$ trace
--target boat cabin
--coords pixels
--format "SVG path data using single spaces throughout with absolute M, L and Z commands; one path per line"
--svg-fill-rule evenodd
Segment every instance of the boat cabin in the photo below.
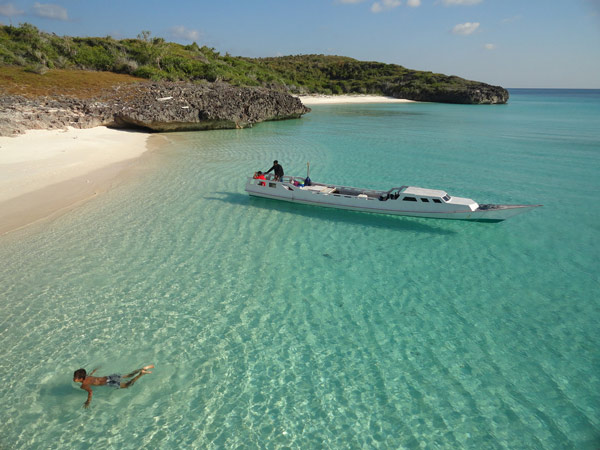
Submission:
M 389 200 L 399 200 L 404 202 L 427 203 L 440 204 L 445 203 L 463 206 L 467 206 L 473 211 L 478 208 L 478 204 L 471 199 L 456 197 L 452 197 L 443 190 L 428 189 L 424 188 L 409 186 L 403 186 L 401 187 L 393 188 L 381 195 L 380 200 L 384 201 Z

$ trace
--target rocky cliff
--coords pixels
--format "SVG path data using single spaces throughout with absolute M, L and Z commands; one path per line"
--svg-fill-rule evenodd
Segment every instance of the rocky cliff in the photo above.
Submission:
M 116 127 L 140 127 L 155 131 L 201 130 L 225 128 L 243 128 L 262 121 L 298 118 L 311 110 L 302 105 L 299 99 L 285 93 L 264 88 L 236 87 L 223 83 L 204 85 L 185 83 L 162 82 L 164 83 L 141 84 L 128 87 L 125 95 L 129 100 L 114 113 L 114 121 L 109 125 Z
M 223 83 L 204 84 L 161 82 L 157 83 L 141 83 L 118 87 L 96 98 L 88 99 L 78 99 L 66 97 L 50 98 L 45 97 L 32 99 L 14 95 L 0 95 L 0 135 L 15 135 L 30 129 L 46 129 L 71 127 L 86 128 L 103 125 L 118 128 L 140 128 L 152 131 L 172 131 L 232 128 L 243 128 L 262 121 L 298 118 L 310 111 L 299 99 L 288 94 L 263 88 L 236 87 Z
M 384 92 L 388 95 L 398 98 L 403 98 L 418 101 L 461 104 L 503 104 L 507 102 L 509 98 L 509 94 L 507 90 L 499 86 L 495 86 L 484 83 L 464 80 L 460 83 L 455 81 L 456 77 L 450 77 L 438 76 L 443 79 L 429 84 L 415 83 L 412 79 L 407 82 L 402 81 L 395 85 L 389 85 L 383 88 Z

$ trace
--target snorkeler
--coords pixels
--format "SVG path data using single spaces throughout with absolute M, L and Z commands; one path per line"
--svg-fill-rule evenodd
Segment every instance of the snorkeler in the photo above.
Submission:
M 125 389 L 133 385 L 142 375 L 153 373 L 147 370 L 154 368 L 154 365 L 148 365 L 123 376 L 117 374 L 101 377 L 97 377 L 91 376 L 96 372 L 97 368 L 95 369 L 88 375 L 85 369 L 81 368 L 74 372 L 73 381 L 81 384 L 81 389 L 88 391 L 88 397 L 83 407 L 88 408 L 91 402 L 92 396 L 92 391 L 91 386 L 100 386 L 105 385 L 113 387 Z M 127 381 L 122 380 L 132 378 L 131 380 Z

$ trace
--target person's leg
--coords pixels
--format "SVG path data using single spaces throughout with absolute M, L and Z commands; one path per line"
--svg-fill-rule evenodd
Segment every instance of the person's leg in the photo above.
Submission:
M 154 366 L 147 366 L 144 368 L 140 369 L 138 374 L 133 378 L 129 381 L 125 383 L 121 383 L 121 389 L 125 389 L 132 386 L 142 375 L 153 373 L 145 369 L 150 368 Z
M 138 369 L 126 375 L 123 375 L 122 378 L 130 378 L 137 374 L 142 370 L 140 369 Z
M 142 371 L 149 369 L 154 368 L 154 365 L 147 365 L 140 369 L 138 369 L 128 374 L 123 376 L 123 378 L 130 378 Z

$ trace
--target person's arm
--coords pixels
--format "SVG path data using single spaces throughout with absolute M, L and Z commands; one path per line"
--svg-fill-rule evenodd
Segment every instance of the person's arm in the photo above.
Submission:
M 88 396 L 86 401 L 84 404 L 84 408 L 88 408 L 91 402 L 92 398 L 92 390 L 89 386 L 85 385 L 82 384 L 81 389 L 85 390 L 88 392 Z
M 90 376 L 94 374 L 99 368 L 99 367 L 95 368 L 94 368 L 91 373 L 88 374 L 88 376 Z
M 272 166 L 268 171 L 264 172 L 264 174 L 268 174 L 269 173 L 273 170 L 275 166 Z

